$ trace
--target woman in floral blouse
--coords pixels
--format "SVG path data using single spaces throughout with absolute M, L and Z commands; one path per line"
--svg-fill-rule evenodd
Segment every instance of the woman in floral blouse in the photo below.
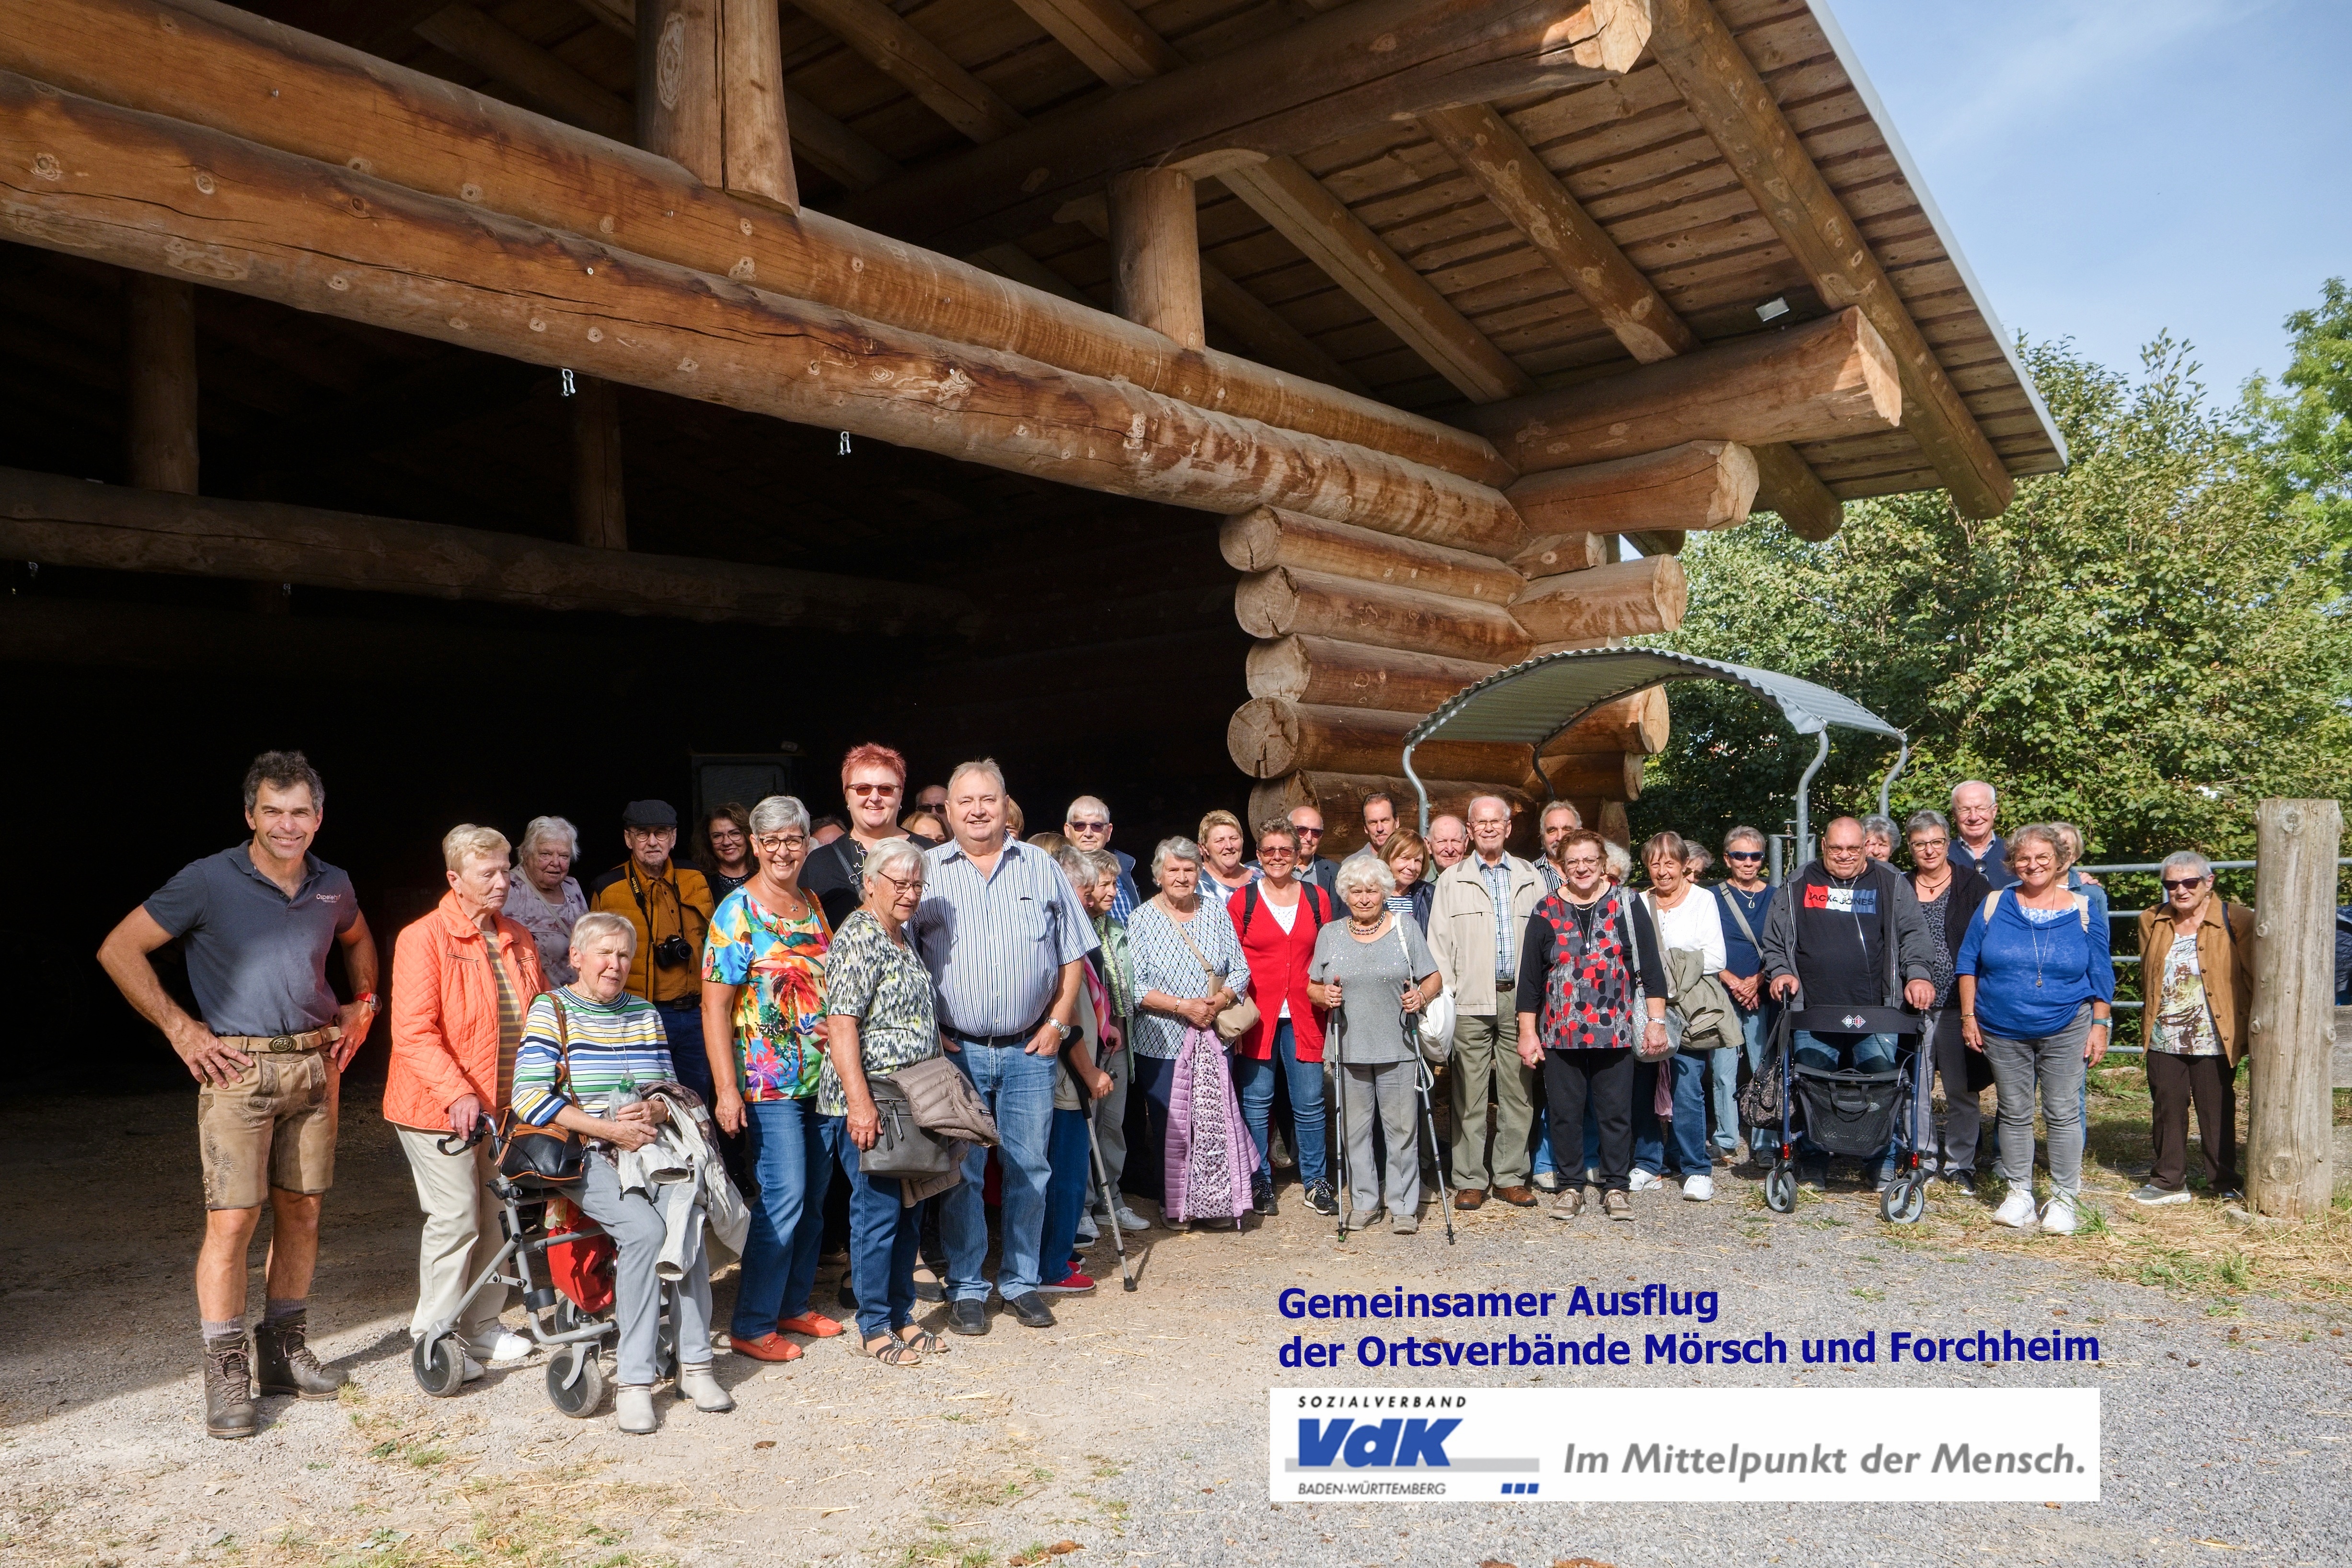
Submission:
M 810 845 L 808 812 L 792 796 L 770 796 L 751 813 L 751 844 L 759 872 L 718 904 L 706 940 L 702 1004 L 704 1039 L 715 1088 L 713 1115 L 725 1132 L 744 1134 L 758 1185 L 730 1331 L 734 1350 L 760 1361 L 782 1362 L 800 1357 L 802 1348 L 782 1335 L 837 1336 L 840 1325 L 811 1310 L 830 1163 L 814 1102 L 824 1051 L 823 995 L 830 932 L 816 900 L 798 886 Z
M 880 1118 L 867 1081 L 938 1056 L 941 1049 L 931 977 L 904 934 L 903 926 L 921 901 L 927 862 L 922 851 L 907 839 L 887 839 L 866 852 L 862 870 L 866 901 L 845 920 L 829 955 L 825 998 L 830 1051 L 817 1095 L 826 1142 L 850 1180 L 851 1279 L 857 1303 L 861 1350 L 891 1366 L 910 1366 L 945 1348 L 935 1334 L 913 1327 L 915 1267 L 919 1233 L 919 1206 L 902 1204 L 898 1177 L 863 1173 L 859 1155 L 877 1141 Z

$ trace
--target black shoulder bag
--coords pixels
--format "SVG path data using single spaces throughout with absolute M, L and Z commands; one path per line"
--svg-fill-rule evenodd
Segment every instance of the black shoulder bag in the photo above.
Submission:
M 507 1178 L 561 1187 L 577 1185 L 584 1175 L 585 1142 L 575 1131 L 556 1125 L 539 1126 L 518 1119 L 510 1106 L 501 1110 L 499 1173 Z M 559 1074 L 556 1089 L 569 1099 L 571 1089 L 568 1052 L 568 1018 L 561 1000 L 549 994 L 558 1024 Z

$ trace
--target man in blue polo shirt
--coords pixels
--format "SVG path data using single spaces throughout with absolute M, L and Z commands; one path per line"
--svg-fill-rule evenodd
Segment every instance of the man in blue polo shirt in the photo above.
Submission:
M 924 897 L 907 931 L 934 980 L 943 1047 L 972 1082 L 998 1124 L 1002 1191 L 999 1289 L 1008 1309 L 1025 1327 L 1051 1327 L 1055 1320 L 1040 1293 L 1042 1266 L 1066 1259 L 1041 1260 L 1053 1106 L 1060 1048 L 1076 1034 L 1076 995 L 1086 954 L 1097 945 L 1092 922 L 1051 855 L 1007 837 L 1003 776 L 992 760 L 962 763 L 950 778 L 948 818 L 952 841 L 930 849 Z M 986 1216 L 982 1189 L 987 1152 L 975 1146 L 967 1159 L 963 1181 L 941 1196 L 940 1236 L 948 1254 L 949 1328 L 961 1335 L 987 1332 Z
M 208 1223 L 195 1276 L 205 1355 L 206 1432 L 216 1438 L 248 1437 L 258 1427 L 248 1380 L 257 1376 L 261 1394 L 333 1400 L 345 1378 L 321 1367 L 307 1345 L 307 1308 L 322 1196 L 333 1179 L 339 1073 L 363 1042 L 376 1010 L 376 953 L 348 876 L 309 852 L 322 821 L 323 785 L 300 752 L 269 752 L 254 760 L 243 787 L 249 841 L 191 863 L 110 931 L 97 957 L 131 1005 L 160 1030 L 202 1086 L 197 1118 Z M 267 1267 L 267 1307 L 248 1363 L 245 1326 L 247 1253 L 265 1196 L 275 1222 Z M 189 978 L 202 1017 L 192 1016 L 163 989 L 148 955 L 173 939 L 183 940 Z M 340 1005 L 326 979 L 327 955 L 340 944 L 355 1001 Z

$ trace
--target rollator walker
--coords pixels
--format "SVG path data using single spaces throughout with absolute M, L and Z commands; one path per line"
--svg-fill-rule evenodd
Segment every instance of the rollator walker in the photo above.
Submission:
M 1933 1144 L 1932 1111 L 1920 1088 L 1928 1058 L 1921 1048 L 1922 1016 L 1904 1009 L 1865 1006 L 1781 1008 L 1773 1025 L 1768 1069 L 1780 1074 L 1780 1135 L 1762 1186 L 1768 1208 L 1780 1214 L 1794 1211 L 1798 1184 L 1795 1161 L 1797 1131 L 1826 1154 L 1878 1162 L 1883 1154 L 1894 1160 L 1897 1174 L 1881 1189 L 1880 1215 L 1890 1223 L 1914 1224 L 1925 1211 L 1927 1176 L 1921 1166 L 1921 1152 Z M 1799 1029 L 1818 1035 L 1894 1034 L 1897 1039 L 1894 1068 L 1877 1072 L 1810 1067 L 1793 1060 L 1793 1037 Z
M 548 1399 L 565 1415 L 584 1419 L 597 1413 L 608 1384 L 603 1359 L 617 1329 L 613 1310 L 614 1247 L 609 1237 L 558 1186 L 536 1179 L 494 1174 L 486 1185 L 499 1203 L 502 1244 L 445 1321 L 432 1326 L 412 1348 L 412 1371 L 421 1390 L 435 1398 L 454 1395 L 464 1383 L 465 1351 L 453 1333 L 467 1307 L 487 1289 L 520 1289 L 528 1313 L 524 1331 L 538 1347 L 555 1350 L 544 1373 Z M 506 1150 L 490 1119 L 482 1116 L 468 1137 L 445 1136 L 435 1145 L 444 1155 L 459 1155 L 487 1138 L 491 1143 L 494 1173 Z M 677 1365 L 672 1284 L 664 1283 L 657 1376 L 675 1376 Z

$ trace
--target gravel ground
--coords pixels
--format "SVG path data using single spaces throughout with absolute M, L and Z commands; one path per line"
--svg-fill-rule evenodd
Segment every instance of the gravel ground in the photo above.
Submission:
M 663 1405 L 667 1426 L 648 1440 L 562 1417 L 545 1402 L 539 1363 L 497 1373 L 447 1402 L 424 1399 L 404 1365 L 415 1219 L 406 1173 L 387 1130 L 363 1110 L 347 1117 L 314 1316 L 322 1350 L 353 1369 L 358 1391 L 340 1406 L 267 1401 L 268 1431 L 234 1446 L 202 1436 L 189 1285 L 196 1190 L 187 1097 L 16 1101 L 0 1112 L 0 1178 L 30 1197 L 0 1241 L 0 1558 L 12 1563 L 429 1563 L 485 1555 L 521 1563 L 888 1563 L 982 1568 L 1063 1544 L 1068 1561 L 1160 1568 L 1223 1563 L 1612 1564 L 2226 1562 L 2331 1565 L 2352 1561 L 2346 1464 L 2352 1457 L 2352 1345 L 2343 1308 L 2189 1297 L 2092 1277 L 2057 1237 L 2021 1251 L 1949 1250 L 1881 1225 L 1867 1194 L 1836 1190 L 1789 1217 L 1767 1215 L 1736 1179 L 1706 1206 L 1644 1194 L 1633 1226 L 1489 1206 L 1462 1219 L 1452 1248 L 1433 1216 L 1417 1237 L 1355 1235 L 1343 1248 L 1286 1187 L 1283 1215 L 1242 1236 L 1150 1233 L 1137 1295 L 1119 1293 L 1105 1246 L 1099 1294 L 1062 1303 L 1056 1330 L 1026 1331 L 1008 1320 L 914 1372 L 885 1369 L 827 1342 L 781 1369 L 719 1361 L 740 1408 L 722 1417 Z M 2098 1367 L 1743 1369 L 1738 1380 L 1768 1385 L 2095 1384 L 2105 1391 L 2105 1495 L 2099 1503 L 1883 1505 L 1268 1504 L 1265 1389 L 1317 1379 L 1276 1366 L 1276 1348 L 1295 1331 L 1272 1307 L 1281 1286 L 1571 1289 L 1633 1279 L 1719 1290 L 1726 1330 L 1769 1325 L 1782 1335 L 2058 1327 L 2101 1337 Z M 1731 1373 L 1633 1367 L 1539 1374 L 1643 1387 L 1726 1382 Z M 1467 1368 L 1350 1374 L 1362 1384 L 1495 1385 L 1533 1378 Z

